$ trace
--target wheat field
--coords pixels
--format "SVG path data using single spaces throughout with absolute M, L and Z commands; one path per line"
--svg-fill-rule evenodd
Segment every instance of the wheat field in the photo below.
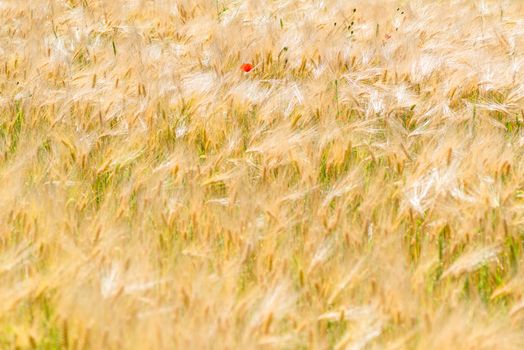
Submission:
M 524 4 L 519 0 L 410 0 L 1 0 L 0 5 L 0 321 L 0 349 L 432 349 L 524 349 Z

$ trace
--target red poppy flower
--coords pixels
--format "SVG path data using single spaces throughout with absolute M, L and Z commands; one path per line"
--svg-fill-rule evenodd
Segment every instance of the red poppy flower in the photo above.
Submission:
M 253 69 L 253 65 L 248 63 L 243 63 L 245 64 L 242 64 L 240 68 L 241 68 L 241 70 L 247 73 L 251 71 Z

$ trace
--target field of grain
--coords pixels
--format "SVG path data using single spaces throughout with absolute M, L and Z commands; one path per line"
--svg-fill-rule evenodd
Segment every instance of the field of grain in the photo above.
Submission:
M 524 349 L 524 3 L 519 0 L 413 0 L 1 0 L 0 9 L 0 349 L 146 349 Z

